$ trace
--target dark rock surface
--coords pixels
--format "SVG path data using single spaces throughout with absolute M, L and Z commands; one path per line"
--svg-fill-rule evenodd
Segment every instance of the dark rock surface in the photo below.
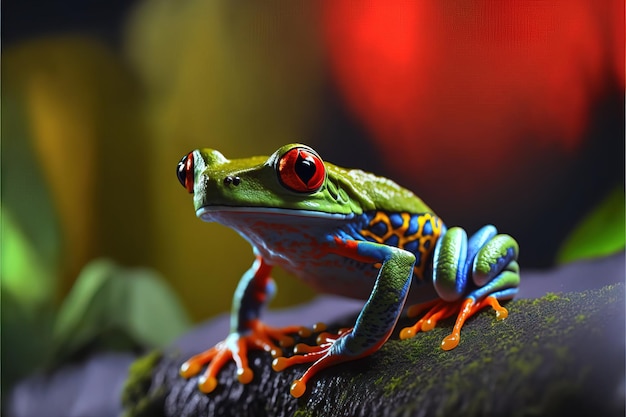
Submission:
M 333 367 L 319 374 L 309 385 L 307 393 L 298 400 L 289 395 L 290 383 L 306 369 L 305 364 L 277 374 L 270 369 L 271 357 L 263 353 L 253 353 L 251 363 L 256 376 L 250 384 L 242 385 L 234 379 L 235 367 L 231 362 L 220 374 L 218 389 L 207 396 L 196 389 L 197 377 L 187 380 L 178 376 L 178 366 L 190 355 L 207 348 L 226 334 L 216 323 L 194 331 L 146 370 L 142 387 L 126 400 L 128 415 L 144 415 L 189 416 L 427 416 L 435 415 L 496 416 L 532 415 L 537 416 L 580 415 L 623 416 L 625 411 L 625 312 L 623 254 L 611 259 L 566 267 L 525 279 L 527 297 L 545 287 L 558 291 L 562 282 L 578 291 L 549 293 L 539 298 L 518 299 L 508 303 L 509 318 L 498 322 L 487 308 L 463 327 L 461 344 L 455 349 L 447 352 L 439 348 L 440 342 L 451 330 L 452 320 L 443 321 L 433 330 L 408 340 L 398 340 L 396 332 L 380 351 L 367 358 Z M 351 323 L 354 317 L 351 313 L 335 324 L 342 326 Z M 323 301 L 323 311 L 331 311 L 332 299 Z M 413 323 L 413 319 L 403 319 L 397 329 Z M 298 319 L 291 314 L 287 317 L 292 321 Z M 150 413 L 142 412 L 148 404 Z M 613 267 L 604 269 L 608 261 Z

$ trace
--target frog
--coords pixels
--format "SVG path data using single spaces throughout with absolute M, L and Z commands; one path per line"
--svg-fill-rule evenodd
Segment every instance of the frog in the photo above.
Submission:
M 515 297 L 520 283 L 519 245 L 511 235 L 499 233 L 494 225 L 486 225 L 470 236 L 461 226 L 447 227 L 439 216 L 415 194 L 390 179 L 357 169 L 346 169 L 325 161 L 314 149 L 304 144 L 292 143 L 281 147 L 269 156 L 229 159 L 217 150 L 207 148 L 197 149 L 183 156 L 177 166 L 177 179 L 193 197 L 196 216 L 205 222 L 216 222 L 234 230 L 250 243 L 254 257 L 252 265 L 242 276 L 233 295 L 229 333 L 224 340 L 184 361 L 178 371 L 183 378 L 198 376 L 198 390 L 207 394 L 217 389 L 219 372 L 231 361 L 235 361 L 237 381 L 247 385 L 255 378 L 247 357 L 252 350 L 263 350 L 272 356 L 272 368 L 277 372 L 303 363 L 308 366 L 289 388 L 290 395 L 297 398 L 304 395 L 311 380 L 324 369 L 372 355 L 389 339 L 404 310 L 410 317 L 421 316 L 414 325 L 400 329 L 399 338 L 405 340 L 432 329 L 442 320 L 456 315 L 451 333 L 442 340 L 441 349 L 450 350 L 458 346 L 462 327 L 470 317 L 489 305 L 493 309 L 497 320 L 507 318 L 508 310 L 500 304 Z M 319 292 L 364 300 L 363 306 L 351 328 L 329 334 L 321 323 L 310 328 L 298 325 L 279 328 L 267 325 L 261 319 L 262 312 L 276 293 L 276 285 L 270 274 L 278 266 Z M 294 346 L 296 337 L 309 337 L 313 332 L 320 332 L 316 345 L 296 344 L 290 357 L 286 357 L 283 350 Z

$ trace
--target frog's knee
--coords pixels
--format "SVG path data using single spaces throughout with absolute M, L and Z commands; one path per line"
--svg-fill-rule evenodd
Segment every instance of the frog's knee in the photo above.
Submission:
M 416 261 L 416 257 L 413 253 L 406 250 L 397 248 L 393 248 L 393 254 L 392 258 L 396 260 L 400 267 L 404 269 L 412 269 Z
M 519 254 L 519 247 L 516 241 L 511 236 L 504 234 L 499 234 L 490 239 L 478 252 L 474 260 L 472 267 L 472 276 L 474 283 L 478 286 L 483 286 L 497 276 L 511 265 L 516 262 Z

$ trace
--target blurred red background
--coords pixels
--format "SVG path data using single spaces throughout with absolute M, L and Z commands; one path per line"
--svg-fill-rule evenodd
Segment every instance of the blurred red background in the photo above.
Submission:
M 564 2 L 495 1 L 449 2 L 375 1 L 359 2 L 343 0 L 324 2 L 322 27 L 333 83 L 378 163 L 387 174 L 416 191 L 451 222 L 475 228 L 483 221 L 493 222 L 522 240 L 522 259 L 526 265 L 549 266 L 563 237 L 585 211 L 612 186 L 623 171 L 623 134 L 618 121 L 621 117 L 624 82 L 624 3 L 619 1 L 598 2 L 579 0 Z M 340 150 L 349 158 L 350 148 Z

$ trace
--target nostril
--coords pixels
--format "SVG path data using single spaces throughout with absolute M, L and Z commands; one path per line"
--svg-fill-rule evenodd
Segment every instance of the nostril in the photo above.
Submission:
M 236 176 L 228 176 L 224 178 L 224 185 L 231 185 L 238 186 L 241 182 L 241 181 L 240 177 Z

